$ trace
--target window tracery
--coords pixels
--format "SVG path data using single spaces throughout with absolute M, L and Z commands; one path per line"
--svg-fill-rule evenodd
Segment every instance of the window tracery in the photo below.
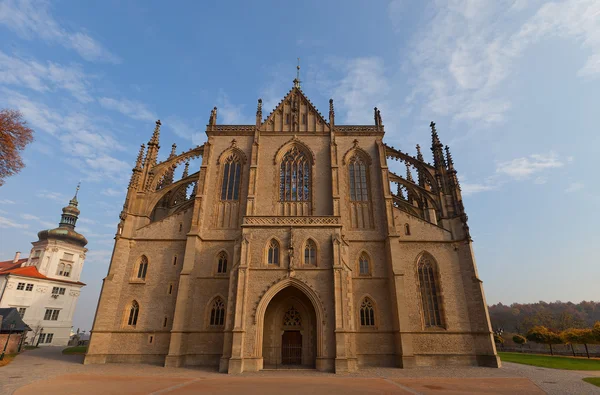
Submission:
M 297 146 L 293 146 L 282 158 L 280 166 L 280 174 L 279 201 L 302 201 L 306 202 L 311 200 L 311 164 L 305 153 L 300 150 Z
M 284 316 L 283 323 L 284 326 L 301 326 L 302 324 L 302 319 L 300 313 L 292 306 L 285 314 Z
M 221 326 L 224 324 L 225 308 L 224 301 L 218 296 L 214 301 L 212 305 L 210 316 L 210 326 Z
M 137 275 L 137 279 L 141 280 L 145 280 L 148 266 L 148 260 L 146 256 L 142 254 L 138 267 Z
M 367 170 L 367 166 L 359 154 L 355 154 L 350 158 L 348 166 L 349 170 L 350 192 L 350 197 L 351 201 L 369 201 L 368 193 Z
M 370 275 L 370 270 L 369 259 L 368 255 L 364 252 L 360 255 L 359 260 L 359 275 L 363 276 L 367 276 Z
M 139 306 L 138 302 L 134 300 L 131 305 L 129 310 L 129 314 L 127 324 L 129 326 L 136 326 L 139 312 Z
M 270 242 L 268 249 L 267 263 L 270 265 L 279 265 L 280 246 L 279 245 L 278 241 L 274 239 L 273 238 Z
M 218 254 L 217 263 L 217 273 L 219 274 L 223 274 L 227 273 L 227 256 L 226 252 L 223 251 Z
M 223 177 L 221 191 L 221 201 L 237 201 L 239 198 L 239 188 L 241 176 L 241 159 L 233 152 L 224 162 L 223 173 Z
M 429 255 L 425 254 L 420 258 L 418 265 L 418 271 L 419 285 L 421 296 L 421 304 L 424 323 L 425 327 L 443 327 L 443 324 L 441 310 L 441 300 L 437 278 L 437 274 L 435 269 L 435 265 L 432 259 Z
M 360 309 L 360 322 L 361 326 L 375 326 L 375 315 L 373 302 L 367 297 L 365 297 L 362 302 Z
M 316 247 L 315 243 L 312 239 L 308 239 L 305 245 L 304 252 L 304 264 L 307 265 L 316 265 Z

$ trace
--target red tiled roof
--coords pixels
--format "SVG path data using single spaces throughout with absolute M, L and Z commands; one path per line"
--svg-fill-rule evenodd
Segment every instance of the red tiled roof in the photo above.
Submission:
M 11 269 L 5 270 L 0 270 L 0 275 L 11 274 L 16 276 L 42 279 L 59 282 L 66 283 L 82 285 L 86 285 L 85 283 L 79 282 L 50 278 L 40 273 L 35 266 L 29 266 L 25 267 L 19 267 Z
M 5 261 L 1 261 L 0 264 L 0 272 L 14 268 L 20 267 L 21 265 L 22 264 L 28 260 L 28 258 L 22 258 L 24 259 L 20 259 L 15 262 L 13 260 Z

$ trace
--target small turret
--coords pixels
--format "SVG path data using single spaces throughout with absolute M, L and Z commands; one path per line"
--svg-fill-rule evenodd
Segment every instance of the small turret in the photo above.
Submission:
M 263 117 L 262 110 L 262 100 L 260 97 L 258 100 L 256 115 L 256 127 L 259 128 L 262 122 L 262 115 Z
M 158 153 L 160 148 L 159 144 L 161 121 L 157 120 L 153 134 L 147 145 L 147 150 L 146 157 L 144 163 L 144 167 L 148 168 L 156 164 Z
M 80 188 L 80 184 L 78 184 L 74 197 L 70 200 L 68 205 L 62 209 L 61 219 L 58 228 L 40 231 L 38 235 L 39 240 L 57 239 L 77 244 L 83 247 L 88 243 L 87 239 L 82 235 L 78 233 L 74 230 L 80 211 L 78 208 L 78 203 L 77 196 Z

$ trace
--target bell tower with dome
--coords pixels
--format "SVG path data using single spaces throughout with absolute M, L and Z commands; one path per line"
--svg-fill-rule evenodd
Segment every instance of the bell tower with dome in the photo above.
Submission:
M 0 262 L 0 303 L 0 307 L 16 308 L 24 321 L 31 329 L 26 340 L 30 345 L 47 346 L 66 346 L 70 338 L 73 316 L 81 289 L 85 285 L 80 279 L 87 250 L 85 247 L 88 242 L 86 238 L 75 230 L 76 223 L 80 213 L 77 200 L 78 186 L 75 195 L 63 209 L 59 227 L 38 232 L 38 240 L 33 242 L 29 258 L 19 259 L 19 252 L 12 261 Z

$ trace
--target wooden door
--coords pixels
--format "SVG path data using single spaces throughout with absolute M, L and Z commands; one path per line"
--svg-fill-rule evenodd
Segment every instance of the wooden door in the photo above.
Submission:
M 301 365 L 302 361 L 302 336 L 300 331 L 284 331 L 282 338 L 282 364 L 291 365 Z

